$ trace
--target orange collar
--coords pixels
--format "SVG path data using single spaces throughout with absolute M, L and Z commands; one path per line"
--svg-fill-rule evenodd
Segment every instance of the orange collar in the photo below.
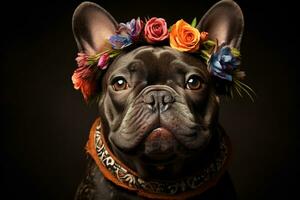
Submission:
M 130 191 L 135 192 L 140 196 L 152 199 L 163 199 L 176 200 L 189 198 L 200 194 L 212 187 L 216 185 L 219 179 L 224 173 L 227 168 L 231 152 L 231 147 L 229 139 L 227 135 L 223 134 L 217 155 L 213 161 L 205 167 L 200 169 L 198 173 L 194 176 L 184 178 L 180 180 L 172 181 L 154 181 L 144 180 L 138 176 L 138 174 L 126 166 L 117 158 L 114 155 L 109 149 L 102 132 L 100 117 L 94 123 L 90 131 L 89 140 L 86 145 L 86 149 L 96 163 L 99 169 L 105 178 L 112 182 L 116 185 Z

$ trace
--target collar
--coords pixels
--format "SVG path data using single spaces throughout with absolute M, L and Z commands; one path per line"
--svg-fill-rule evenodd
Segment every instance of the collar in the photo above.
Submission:
M 103 135 L 102 131 L 100 117 L 94 123 L 90 131 L 89 140 L 86 146 L 86 150 L 91 156 L 93 158 L 104 177 L 116 185 L 127 190 L 137 193 L 140 196 L 152 199 L 163 199 L 176 200 L 189 198 L 202 193 L 216 185 L 220 177 L 223 175 L 227 168 L 231 152 L 231 147 L 229 139 L 225 133 L 221 134 L 221 139 L 218 148 L 218 152 L 215 157 L 210 163 L 202 168 L 193 176 L 185 177 L 179 180 L 169 181 L 145 180 L 139 177 L 137 173 L 127 167 L 117 158 L 114 155 L 110 149 Z

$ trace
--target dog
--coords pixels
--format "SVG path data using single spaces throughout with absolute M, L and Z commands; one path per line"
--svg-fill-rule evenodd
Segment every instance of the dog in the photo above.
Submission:
M 98 103 L 100 119 L 96 121 L 91 130 L 91 135 L 86 149 L 90 153 L 86 176 L 78 188 L 75 199 L 79 200 L 88 199 L 131 199 L 135 200 L 148 199 L 236 199 L 234 188 L 226 169 L 230 155 L 230 143 L 224 131 L 218 122 L 219 100 L 210 74 L 205 63 L 193 55 L 179 51 L 169 46 L 142 45 L 122 52 L 113 61 L 97 81 L 100 86 Z M 75 10 L 73 18 L 73 32 L 80 51 L 92 55 L 100 52 L 107 48 L 107 39 L 116 32 L 117 24 L 113 17 L 105 10 L 95 3 L 84 2 Z M 242 10 L 234 1 L 224 0 L 215 4 L 202 18 L 196 28 L 209 32 L 210 37 L 217 39 L 218 44 L 224 43 L 239 49 L 244 25 Z

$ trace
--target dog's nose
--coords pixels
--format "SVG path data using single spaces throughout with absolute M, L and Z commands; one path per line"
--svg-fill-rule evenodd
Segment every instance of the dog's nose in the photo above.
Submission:
M 163 112 L 167 110 L 174 102 L 175 100 L 171 93 L 169 91 L 163 90 L 153 90 L 144 95 L 144 102 L 151 110 L 156 111 Z

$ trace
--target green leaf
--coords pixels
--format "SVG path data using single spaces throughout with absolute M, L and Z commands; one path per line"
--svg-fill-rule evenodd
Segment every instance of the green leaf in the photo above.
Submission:
M 174 25 L 173 25 L 168 28 L 168 32 L 171 32 L 172 28 Z
M 195 28 L 197 24 L 197 18 L 195 17 L 192 22 L 191 25 L 191 26 Z
M 205 58 L 210 58 L 211 55 L 206 51 L 205 50 L 201 50 L 200 52 L 202 56 L 207 57 Z
M 87 64 L 90 66 L 96 63 L 97 62 L 93 59 L 89 59 L 91 60 L 88 60 Z
M 109 57 L 112 58 L 113 58 L 120 54 L 120 52 L 114 52 L 110 54 Z
M 205 48 L 209 49 L 215 46 L 216 44 L 216 42 L 212 40 L 208 40 L 202 43 L 202 44 Z
M 113 58 L 117 56 L 121 53 L 121 50 L 109 50 L 111 51 L 107 51 L 105 52 L 109 54 L 109 58 Z
M 231 48 L 231 52 L 234 57 L 240 57 L 240 51 L 239 50 L 235 48 Z
M 200 55 L 208 65 L 209 59 L 210 61 L 210 56 L 211 56 L 207 51 L 203 50 L 200 51 Z

